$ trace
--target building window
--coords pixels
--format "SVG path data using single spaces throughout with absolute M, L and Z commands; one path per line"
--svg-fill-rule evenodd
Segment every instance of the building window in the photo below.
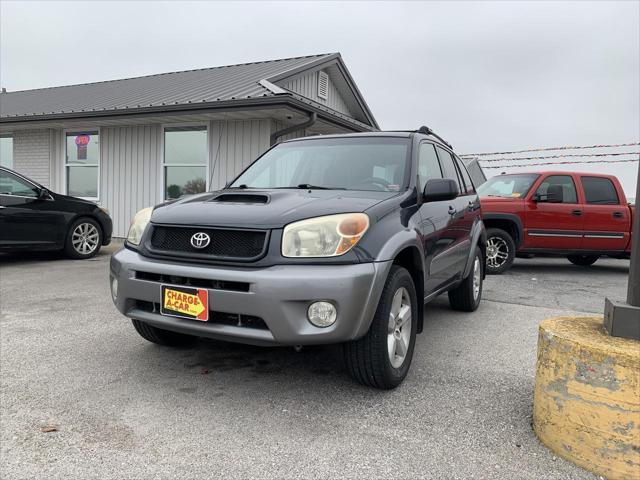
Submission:
M 167 127 L 164 131 L 164 199 L 174 199 L 186 195 L 206 192 L 206 180 L 208 156 L 207 151 L 207 130 L 206 126 L 190 127 Z
M 11 135 L 2 135 L 0 138 L 0 165 L 9 168 L 13 168 L 13 139 Z
M 66 132 L 66 183 L 68 195 L 91 199 L 98 199 L 99 193 L 99 172 L 100 154 L 99 133 L 96 131 L 82 131 L 78 132 Z

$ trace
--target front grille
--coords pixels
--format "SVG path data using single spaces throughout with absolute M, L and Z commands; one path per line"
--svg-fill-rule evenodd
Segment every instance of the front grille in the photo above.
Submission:
M 268 330 L 268 327 L 262 318 L 256 316 L 215 311 L 209 311 L 209 321 L 203 323 L 212 323 L 253 329 Z M 137 300 L 135 303 L 136 308 L 143 311 L 151 313 L 160 313 L 160 305 L 159 303 Z
M 140 271 L 135 271 L 135 279 L 175 285 L 199 288 L 236 291 L 245 292 L 249 291 L 250 284 L 245 282 L 239 282 L 218 280 L 214 280 L 179 276 Z
M 150 239 L 150 245 L 153 253 L 158 253 L 168 255 L 174 254 L 181 257 L 189 256 L 205 258 L 247 261 L 256 259 L 264 253 L 268 233 L 264 231 L 190 227 L 166 226 L 158 225 L 153 227 Z M 200 232 L 208 234 L 210 241 L 205 248 L 195 248 L 191 242 L 193 235 Z

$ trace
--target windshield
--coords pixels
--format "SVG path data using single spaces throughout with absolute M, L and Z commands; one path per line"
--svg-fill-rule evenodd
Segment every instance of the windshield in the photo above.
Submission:
M 523 198 L 527 193 L 538 176 L 537 174 L 516 174 L 512 175 L 500 175 L 492 178 L 477 188 L 479 196 L 491 196 L 511 198 Z
M 314 188 L 371 191 L 398 191 L 406 187 L 409 159 L 409 139 L 388 137 L 351 137 L 349 138 L 322 138 L 283 143 L 270 150 L 253 164 L 231 184 L 231 188 L 251 188 L 262 189 L 285 188 Z

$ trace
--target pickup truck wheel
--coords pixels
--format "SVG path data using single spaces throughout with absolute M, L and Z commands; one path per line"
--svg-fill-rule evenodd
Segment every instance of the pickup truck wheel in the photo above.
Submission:
M 365 385 L 381 389 L 392 389 L 398 386 L 407 375 L 412 359 L 418 322 L 416 317 L 418 310 L 414 283 L 410 274 L 405 268 L 393 265 L 387 279 L 370 328 L 364 338 L 344 344 L 345 363 L 350 374 L 356 381 Z
M 599 255 L 570 255 L 566 258 L 573 264 L 581 266 L 589 266 L 595 263 L 599 259 Z
M 502 229 L 494 228 L 489 228 L 487 232 L 486 257 L 486 272 L 489 274 L 500 274 L 510 268 L 514 261 L 516 248 L 515 243 L 511 235 Z
M 449 301 L 452 308 L 455 310 L 471 312 L 477 309 L 481 301 L 483 282 L 483 262 L 482 253 L 480 249 L 476 247 L 475 256 L 471 270 L 467 277 L 463 280 L 461 284 L 448 292 Z
M 144 322 L 132 319 L 132 322 L 135 329 L 141 337 L 148 341 L 159 345 L 168 346 L 185 346 L 195 342 L 196 337 L 160 329 Z

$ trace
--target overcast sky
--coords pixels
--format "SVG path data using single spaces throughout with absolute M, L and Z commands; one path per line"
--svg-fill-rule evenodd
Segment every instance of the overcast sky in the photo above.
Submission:
M 383 129 L 415 128 L 425 123 L 451 142 L 458 153 L 511 150 L 532 147 L 640 142 L 640 1 L 615 2 L 398 2 L 380 3 L 358 2 L 123 2 L 19 2 L 0 0 L 0 84 L 10 91 L 121 78 L 162 72 L 339 51 Z M 603 166 L 571 166 L 576 169 L 595 169 L 619 175 L 628 194 L 635 193 L 636 163 Z M 638 146 L 618 151 L 639 151 Z

